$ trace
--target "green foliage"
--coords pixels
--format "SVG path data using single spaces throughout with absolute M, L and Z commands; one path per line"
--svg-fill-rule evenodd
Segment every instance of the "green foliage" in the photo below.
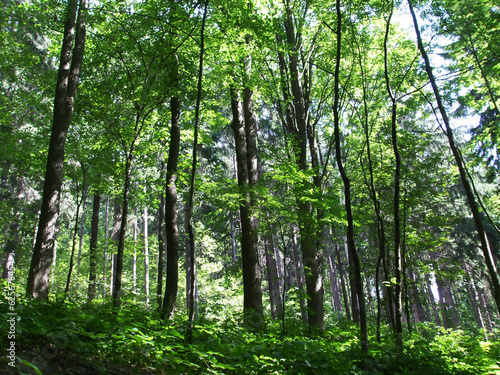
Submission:
M 430 324 L 419 325 L 418 330 L 406 338 L 404 348 L 395 347 L 388 331 L 381 344 L 373 344 L 370 355 L 364 357 L 358 349 L 358 328 L 347 320 L 329 317 L 325 331 L 318 338 L 304 335 L 301 328 L 291 330 L 285 335 L 281 334 L 279 323 L 270 320 L 266 331 L 259 333 L 252 333 L 245 330 L 233 315 L 223 320 L 202 318 L 196 321 L 193 343 L 188 345 L 184 336 L 187 323 L 183 317 L 168 323 L 160 320 L 157 311 L 147 310 L 128 299 L 118 312 L 108 302 L 82 305 L 73 302 L 55 303 L 42 303 L 25 300 L 18 307 L 16 352 L 19 368 L 47 371 L 50 367 L 55 373 L 70 374 L 75 363 L 89 373 L 102 374 L 128 373 L 133 374 L 151 373 L 178 374 L 194 373 L 201 374 L 428 374 L 492 374 L 499 369 L 500 342 L 491 334 L 488 342 L 459 330 L 445 330 Z M 6 332 L 5 299 L 0 300 L 2 314 L 1 329 Z M 0 368 L 7 369 L 2 362 Z

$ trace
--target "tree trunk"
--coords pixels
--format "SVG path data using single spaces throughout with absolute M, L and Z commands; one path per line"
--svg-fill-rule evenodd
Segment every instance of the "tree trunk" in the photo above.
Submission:
M 91 233 L 89 255 L 89 275 L 88 296 L 88 300 L 91 301 L 95 298 L 96 290 L 97 268 L 97 256 L 98 238 L 99 216 L 101 198 L 100 194 L 96 193 L 95 192 L 93 202 L 93 209 L 91 227 Z
M 304 325 L 308 325 L 307 305 L 306 300 L 306 295 L 304 291 L 305 278 L 304 275 L 304 266 L 300 254 L 297 240 L 296 229 L 293 225 L 291 228 L 291 242 L 294 264 L 295 272 L 296 276 L 297 286 L 299 290 L 299 299 L 301 315 L 302 321 Z
M 433 291 L 432 292 L 431 282 L 429 278 L 429 274 L 425 274 L 425 278 L 427 289 L 429 300 L 432 307 L 433 315 L 434 315 L 435 323 L 440 326 L 442 325 L 438 310 L 437 309 L 436 302 Z
M 85 194 L 86 194 L 84 185 L 84 189 L 82 193 L 82 198 L 78 200 L 79 190 L 78 182 L 76 182 L 76 191 L 77 207 L 75 215 L 75 224 L 73 232 L 71 253 L 68 272 L 65 289 L 64 293 L 65 297 L 69 294 L 70 286 L 74 264 L 74 258 L 75 254 L 76 244 L 78 229 L 78 224 L 80 216 L 79 215 L 81 206 L 84 200 Z M 85 180 L 85 174 L 84 177 Z
M 131 178 L 131 171 L 134 152 L 134 146 L 133 144 L 126 157 L 123 197 L 121 221 L 119 233 L 118 246 L 115 261 L 115 270 L 112 296 L 114 307 L 119 307 L 121 295 L 122 287 L 123 263 L 125 244 L 125 239 L 127 224 Z M 138 117 L 135 121 L 139 121 Z
M 50 268 L 52 261 L 56 230 L 56 224 L 59 213 L 60 195 L 62 183 L 62 172 L 64 161 L 65 144 L 74 104 L 82 60 L 85 41 L 85 17 L 87 0 L 80 0 L 80 7 L 76 0 L 70 0 L 68 4 L 60 60 L 54 104 L 54 112 L 43 192 L 42 205 L 36 239 L 28 279 L 26 291 L 27 295 L 37 299 L 48 300 L 48 287 Z M 71 52 L 74 38 L 75 44 L 72 54 Z M 75 18 L 78 10 L 78 19 Z
M 106 296 L 107 273 L 108 246 L 108 242 L 109 238 L 108 239 L 109 219 L 109 198 L 106 198 L 105 218 L 104 229 L 104 246 L 103 269 L 103 300 Z
M 392 103 L 391 114 L 391 140 L 395 159 L 394 178 L 394 260 L 395 280 L 394 289 L 395 319 L 395 331 L 397 347 L 402 350 L 403 342 L 403 329 L 402 322 L 403 318 L 402 295 L 402 268 L 401 245 L 400 207 L 400 184 L 401 162 L 397 139 L 397 102 L 391 88 L 388 69 L 388 59 L 387 42 L 389 34 L 390 22 L 392 15 L 392 8 L 387 22 L 384 43 L 384 73 L 387 91 Z
M 85 175 L 84 177 L 83 186 L 84 190 L 83 193 L 82 212 L 80 224 L 78 254 L 76 272 L 76 286 L 75 290 L 77 293 L 80 288 L 79 278 L 81 262 L 83 247 L 83 241 L 85 225 L 86 217 L 86 210 L 88 191 L 88 187 L 85 187 Z
M 234 214 L 235 213 L 231 212 L 229 214 L 230 220 L 231 240 L 232 260 L 232 264 L 235 265 L 237 261 L 236 237 L 236 232 L 235 234 L 236 229 L 235 224 Z
M 349 306 L 349 301 L 347 289 L 345 280 L 343 262 L 342 262 L 340 249 L 338 243 L 337 243 L 335 247 L 335 254 L 337 262 L 337 267 L 338 267 L 341 284 L 342 294 L 343 298 L 344 308 L 346 312 L 346 316 L 348 320 L 351 320 L 351 314 Z M 332 227 L 332 232 L 335 238 L 335 231 Z
M 343 167 L 341 150 L 340 135 L 340 118 L 339 113 L 340 107 L 339 102 L 340 98 L 339 83 L 340 79 L 341 43 L 342 16 L 340 0 L 336 0 L 336 4 L 337 26 L 336 30 L 337 36 L 337 46 L 335 70 L 335 78 L 334 89 L 335 93 L 333 110 L 334 114 L 334 125 L 335 149 L 337 165 L 344 184 L 344 195 L 347 220 L 347 242 L 349 254 L 349 259 L 352 260 L 355 292 L 353 296 L 357 299 L 359 311 L 361 342 L 361 348 L 363 353 L 368 353 L 367 321 L 360 263 L 355 244 L 354 231 L 354 223 L 351 206 L 351 200 L 350 181 Z
M 163 273 L 164 263 L 165 243 L 164 236 L 164 219 L 165 201 L 164 194 L 160 192 L 159 197 L 160 202 L 159 206 L 157 218 L 158 224 L 157 232 L 158 240 L 158 263 L 157 286 L 157 301 L 159 309 L 162 309 L 162 297 Z M 164 161 L 161 162 L 162 166 L 161 169 L 164 169 Z
M 144 268 L 145 276 L 144 274 L 145 280 L 145 303 L 146 307 L 149 306 L 149 291 L 150 287 L 149 278 L 149 256 L 148 235 L 149 231 L 148 226 L 148 210 L 146 205 L 143 212 L 144 230 Z
M 476 296 L 476 291 L 474 287 L 472 280 L 471 282 L 470 272 L 465 264 L 462 264 L 462 268 L 464 271 L 465 282 L 467 290 L 472 306 L 476 322 L 479 328 L 484 328 L 484 323 L 481 311 L 480 312 L 479 304 L 478 300 Z
M 340 297 L 340 293 L 338 283 L 338 277 L 333 256 L 333 249 L 327 250 L 327 258 L 329 273 L 331 287 L 332 301 L 332 305 L 335 311 L 340 312 L 342 311 L 342 305 Z
M 205 26 L 207 14 L 208 0 L 206 0 L 204 6 L 200 35 L 200 53 L 198 71 L 197 93 L 195 111 L 194 136 L 192 158 L 192 163 L 190 179 L 187 220 L 188 224 L 188 233 L 190 248 L 191 277 L 190 296 L 190 305 L 188 311 L 188 325 L 186 335 L 188 342 L 192 344 L 192 335 L 194 327 L 195 301 L 194 288 L 195 290 L 195 267 L 196 263 L 195 254 L 195 244 L 193 219 L 195 184 L 197 165 L 197 156 L 198 140 L 200 113 L 200 109 L 202 93 L 203 63 L 205 52 Z
M 249 167 L 253 161 L 253 156 L 248 157 L 247 152 L 248 143 L 243 110 L 238 93 L 231 87 L 231 104 L 233 119 L 231 125 L 234 135 L 236 152 L 238 184 L 240 191 L 240 203 L 239 201 L 241 224 L 241 244 L 244 292 L 244 319 L 246 324 L 253 329 L 258 330 L 262 323 L 263 315 L 262 296 L 257 243 L 256 219 L 251 212 L 251 203 L 252 199 L 249 193 L 250 189 L 254 184 L 250 182 Z
M 138 226 L 137 207 L 134 207 L 134 226 L 133 231 L 134 251 L 132 265 L 132 277 L 133 283 L 132 288 L 132 292 L 134 295 L 136 294 L 137 282 L 137 244 Z
M 291 100 L 292 111 L 286 102 L 286 120 L 289 132 L 292 136 L 292 141 L 295 148 L 295 161 L 300 171 L 308 170 L 307 159 L 307 153 L 308 135 L 310 140 L 310 147 L 313 167 L 317 163 L 314 139 L 314 134 L 308 125 L 308 110 L 309 104 L 302 85 L 302 79 L 306 79 L 306 91 L 309 89 L 307 79 L 302 73 L 299 63 L 299 57 L 301 41 L 301 30 L 296 31 L 292 11 L 289 4 L 285 4 L 286 17 L 284 24 L 287 42 L 291 48 L 288 53 L 288 66 L 285 66 L 284 57 L 279 53 L 281 76 L 289 75 L 290 95 L 283 88 L 285 101 Z M 306 180 L 301 188 L 297 188 L 296 195 L 300 226 L 300 237 L 305 273 L 305 281 L 308 298 L 307 302 L 308 322 L 310 330 L 315 328 L 324 329 L 324 323 L 322 267 L 322 252 L 319 242 L 321 238 L 319 224 L 321 215 L 319 211 L 314 209 L 310 201 L 301 199 L 302 194 L 307 194 L 311 187 L 314 191 L 318 186 Z M 316 184 L 318 180 L 319 169 L 313 179 Z M 277 36 L 278 42 L 280 42 L 279 36 Z
M 464 188 L 473 217 L 481 247 L 486 264 L 491 280 L 493 296 L 496 303 L 497 309 L 500 313 L 500 277 L 495 264 L 487 237 L 479 208 L 470 182 L 467 175 L 465 164 L 458 147 L 456 146 L 453 133 L 447 113 L 443 104 L 441 96 L 435 80 L 431 65 L 422 41 L 418 25 L 416 16 L 413 9 L 412 1 L 408 0 L 409 7 L 412 17 L 417 37 L 418 47 L 424 60 L 426 72 L 431 83 L 437 104 L 442 118 L 445 125 L 445 129 L 451 150 L 458 168 L 463 188 Z
M 283 313 L 282 303 L 279 280 L 278 276 L 276 260 L 274 256 L 274 248 L 273 243 L 270 237 L 272 235 L 268 234 L 264 236 L 264 244 L 268 283 L 271 307 L 271 314 L 273 319 L 277 319 L 281 317 Z
M 436 277 L 436 281 L 438 288 L 439 298 L 442 318 L 443 324 L 445 328 L 456 328 L 459 324 L 459 320 L 454 301 L 452 293 L 448 282 L 440 277 Z
M 10 223 L 4 247 L 5 258 L 5 262 L 3 263 L 2 278 L 7 279 L 11 276 L 15 265 L 15 253 L 20 244 L 19 231 L 20 227 L 19 223 L 21 218 L 20 215 L 21 213 L 16 206 L 14 208 L 12 218 L 12 222 Z M 24 192 L 23 181 L 15 176 L 11 177 L 10 192 L 13 197 L 16 193 L 14 187 L 17 183 L 18 187 L 17 196 L 14 202 L 16 203 L 20 201 L 21 196 Z M 0 192 L 0 194 L 0 203 L 4 198 Z M 4 186 L 0 186 L 0 190 L 3 190 Z M 7 185 L 7 180 L 4 185 Z M 6 189 L 9 186 L 5 186 Z
M 192 269 L 193 263 L 191 259 L 192 254 L 190 241 L 188 236 L 185 236 L 185 257 L 186 279 L 186 307 L 188 311 L 191 304 L 191 296 L 194 296 L 194 310 L 197 311 L 197 282 L 196 278 L 197 274 L 196 266 L 196 262 L 194 262 L 194 269 Z M 184 205 L 184 216 L 185 220 L 184 225 L 184 230 L 187 234 L 189 230 L 189 206 L 187 200 Z M 191 288 L 194 288 L 193 292 Z M 194 278 L 194 280 L 191 279 Z
M 490 332 L 493 332 L 493 326 L 488 308 L 488 306 L 485 299 L 483 291 L 475 281 L 473 278 L 473 280 L 474 286 L 477 293 L 479 304 L 481 307 L 483 312 L 483 316 L 486 329 Z
M 424 305 L 420 297 L 420 294 L 417 287 L 417 280 L 414 272 L 411 267 L 408 269 L 410 282 L 411 284 L 410 288 L 410 292 L 412 299 L 412 309 L 415 315 L 415 320 L 420 323 L 427 321 L 428 319 L 425 312 L 423 307 Z
M 166 317 L 169 319 L 173 318 L 174 311 L 177 297 L 178 281 L 178 265 L 179 237 L 177 219 L 177 194 L 176 183 L 178 162 L 180 143 L 180 101 L 178 96 L 172 96 L 170 101 L 171 119 L 170 141 L 167 168 L 165 198 L 165 220 L 166 242 L 166 280 L 162 314 L 162 319 Z M 178 84 L 178 63 L 177 56 L 174 56 L 173 72 L 171 78 L 175 88 Z

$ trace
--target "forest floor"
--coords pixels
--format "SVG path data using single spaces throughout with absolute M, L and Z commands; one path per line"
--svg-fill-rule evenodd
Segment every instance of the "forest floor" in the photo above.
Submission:
M 371 326 L 370 351 L 368 355 L 360 353 L 357 327 L 345 319 L 330 317 L 324 332 L 316 336 L 307 335 L 296 317 L 286 317 L 284 334 L 279 321 L 268 322 L 263 332 L 255 333 L 245 330 L 237 319 L 226 316 L 218 320 L 199 319 L 196 323 L 192 344 L 185 340 L 186 320 L 180 317 L 169 323 L 161 321 L 157 312 L 127 301 L 117 313 L 109 304 L 82 304 L 74 302 L 42 303 L 26 301 L 17 306 L 17 320 L 15 326 L 15 367 L 11 367 L 5 354 L 0 360 L 0 374 L 85 375 L 109 374 L 113 375 L 142 374 L 370 374 L 500 374 L 500 347 L 499 332 L 490 334 L 487 341 L 484 334 L 466 332 L 462 330 L 448 330 L 429 324 L 422 324 L 410 334 L 406 334 L 404 346 L 398 348 L 387 328 L 383 329 L 380 344 L 375 339 L 375 329 Z M 0 332 L 8 332 L 6 304 L 0 301 Z M 11 342 L 4 336 L 1 342 L 6 349 Z

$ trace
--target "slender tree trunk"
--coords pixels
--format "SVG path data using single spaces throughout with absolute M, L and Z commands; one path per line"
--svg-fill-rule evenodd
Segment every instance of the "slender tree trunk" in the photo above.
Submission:
M 344 195 L 347 220 L 347 240 L 349 255 L 349 259 L 352 260 L 353 267 L 354 283 L 356 290 L 354 294 L 357 300 L 359 311 L 361 338 L 361 348 L 363 353 L 368 353 L 367 321 L 360 263 L 355 244 L 354 233 L 354 223 L 351 206 L 351 200 L 350 181 L 343 167 L 340 140 L 340 115 L 339 117 L 340 106 L 339 102 L 340 98 L 339 86 L 340 76 L 341 48 L 341 39 L 342 17 L 340 0 L 336 0 L 336 4 L 337 26 L 336 30 L 337 36 L 337 45 L 334 89 L 335 93 L 333 110 L 334 114 L 334 125 L 335 147 L 337 165 L 344 184 Z
M 106 296 L 107 278 L 107 269 L 108 247 L 108 243 L 109 237 L 108 239 L 109 219 L 109 198 L 106 198 L 105 218 L 104 233 L 105 238 L 104 239 L 104 246 L 103 269 L 103 300 Z
M 304 267 L 299 250 L 296 232 L 296 229 L 293 225 L 291 228 L 291 242 L 293 258 L 296 277 L 297 286 L 299 291 L 299 300 L 302 322 L 304 325 L 308 325 L 307 305 L 306 300 L 306 294 L 304 290 L 305 279 L 304 274 Z
M 149 291 L 150 287 L 149 276 L 149 252 L 148 235 L 149 231 L 148 226 L 148 210 L 146 205 L 143 212 L 144 230 L 144 255 L 145 289 L 145 305 L 149 307 Z
M 264 235 L 264 247 L 266 264 L 267 272 L 267 277 L 270 300 L 271 311 L 271 315 L 273 319 L 281 318 L 282 310 L 281 297 L 277 272 L 277 268 L 276 261 L 273 254 L 274 251 L 271 246 L 270 243 L 269 235 Z
M 81 262 L 83 247 L 83 241 L 85 225 L 86 217 L 86 210 L 88 191 L 88 187 L 85 187 L 85 176 L 84 181 L 83 187 L 84 185 L 82 208 L 82 212 L 80 224 L 79 237 L 79 241 L 78 254 L 76 272 L 76 287 L 75 289 L 77 293 L 80 288 L 80 284 L 79 279 Z
M 332 301 L 333 306 L 335 311 L 342 312 L 342 305 L 340 297 L 340 293 L 338 283 L 338 278 L 337 271 L 335 265 L 333 253 L 333 249 L 327 251 L 327 258 L 329 273 L 331 287 Z
M 340 249 L 338 243 L 336 243 L 335 250 L 335 254 L 337 262 L 337 267 L 338 267 L 341 284 L 342 295 L 343 297 L 344 308 L 346 312 L 346 316 L 348 320 L 351 320 L 351 314 L 349 306 L 349 301 L 347 289 L 345 280 L 343 262 L 342 262 Z M 335 231 L 332 227 L 332 231 L 335 237 Z
M 188 205 L 188 237 L 189 235 L 191 269 L 192 275 L 191 274 L 190 299 L 190 305 L 188 311 L 188 326 L 186 336 L 189 343 L 192 343 L 192 335 L 194 327 L 195 301 L 194 288 L 195 290 L 195 266 L 196 262 L 195 255 L 195 244 L 193 220 L 194 199 L 195 187 L 195 182 L 197 166 L 197 157 L 198 137 L 199 127 L 200 109 L 202 90 L 203 67 L 205 40 L 205 25 L 207 14 L 208 0 L 206 0 L 204 6 L 200 35 L 201 40 L 198 73 L 197 95 L 195 111 L 194 136 L 193 144 L 192 163 L 190 181 Z
M 169 153 L 167 164 L 167 168 L 165 198 L 165 220 L 166 242 L 166 275 L 165 294 L 163 303 L 162 318 L 173 318 L 177 298 L 179 265 L 178 265 L 179 237 L 177 219 L 177 191 L 176 184 L 178 161 L 180 145 L 180 101 L 178 96 L 172 96 L 170 101 L 171 119 L 171 123 Z M 178 84 L 178 67 L 177 56 L 174 57 L 173 71 L 171 79 L 176 88 Z
M 237 261 L 236 239 L 236 235 L 235 231 L 236 231 L 234 215 L 232 211 L 229 213 L 230 219 L 231 241 L 232 259 L 232 264 L 235 265 Z
M 195 291 L 192 292 L 191 289 L 192 285 L 196 285 L 196 281 L 192 282 L 192 277 L 195 277 L 196 271 L 193 269 L 191 269 L 192 265 L 191 257 L 192 253 L 191 250 L 191 246 L 189 236 L 185 235 L 184 237 L 185 247 L 185 259 L 186 281 L 186 308 L 188 312 L 191 302 L 191 296 L 195 295 Z M 189 228 L 189 205 L 187 200 L 190 197 L 186 197 L 184 208 L 184 233 L 188 234 Z
M 82 60 L 85 41 L 85 17 L 87 0 L 80 0 L 79 7 L 77 0 L 70 0 L 68 4 L 63 38 L 54 104 L 54 111 L 43 193 L 42 205 L 36 239 L 28 279 L 26 291 L 27 295 L 37 299 L 48 300 L 48 288 L 50 268 L 52 261 L 56 230 L 56 224 L 59 213 L 60 195 L 62 183 L 62 172 L 64 161 L 65 144 L 74 104 Z M 72 54 L 73 40 L 75 40 L 75 45 Z
M 99 219 L 99 215 L 101 199 L 101 195 L 97 193 L 94 193 L 93 206 L 92 218 L 91 227 L 91 233 L 89 255 L 89 275 L 88 296 L 88 300 L 91 301 L 95 298 L 96 290 L 97 268 L 97 257 L 98 237 Z
M 138 224 L 137 207 L 134 207 L 134 220 L 133 233 L 134 249 L 132 269 L 132 281 L 133 279 L 132 288 L 132 292 L 134 295 L 134 299 L 135 301 L 135 296 L 137 292 L 137 242 L 138 228 Z
M 384 73 L 387 91 L 392 103 L 391 114 L 391 138 L 395 160 L 394 179 L 394 261 L 395 279 L 394 292 L 395 314 L 395 331 L 397 347 L 402 350 L 403 340 L 403 329 L 402 322 L 403 318 L 402 297 L 402 268 L 401 245 L 400 208 L 400 184 L 401 158 L 399 152 L 397 138 L 397 102 L 391 88 L 388 69 L 388 59 L 387 42 L 389 34 L 390 22 L 392 15 L 392 8 L 388 19 L 384 41 Z
M 165 242 L 164 237 L 164 219 L 165 201 L 164 194 L 160 192 L 159 196 L 159 200 L 160 200 L 157 218 L 158 224 L 157 234 L 158 240 L 158 263 L 157 286 L 157 293 L 156 291 L 157 299 L 158 306 L 161 310 L 163 301 L 162 298 L 163 272 L 164 264 Z M 161 169 L 164 170 L 164 162 L 162 161 L 162 165 Z
M 132 145 L 126 157 L 123 197 L 121 221 L 119 233 L 118 246 L 115 261 L 115 270 L 112 297 L 114 306 L 119 308 L 122 288 L 123 262 L 125 245 L 125 239 L 127 224 L 131 178 L 131 171 L 134 152 L 134 145 Z M 138 117 L 136 121 L 137 122 L 139 121 Z
M 498 310 L 500 313 L 500 277 L 495 264 L 487 237 L 479 208 L 476 201 L 474 193 L 467 175 L 466 167 L 458 147 L 456 146 L 452 128 L 439 91 L 434 76 L 427 54 L 422 41 L 416 17 L 411 0 L 408 0 L 409 7 L 412 17 L 417 37 L 418 47 L 424 60 L 426 72 L 431 83 L 436 101 L 442 118 L 445 125 L 445 129 L 449 144 L 457 165 L 461 179 L 473 217 L 481 247 L 486 264 L 491 280 L 493 296 Z
M 84 198 L 85 192 L 85 186 L 82 194 L 82 198 L 78 200 L 79 191 L 79 187 L 77 182 L 76 185 L 76 191 L 77 207 L 75 215 L 75 224 L 73 232 L 72 245 L 68 272 L 65 289 L 64 293 L 65 297 L 69 294 L 70 286 L 74 264 L 74 258 L 75 254 L 77 237 L 78 229 L 78 225 L 80 216 L 79 215 L 81 206 Z

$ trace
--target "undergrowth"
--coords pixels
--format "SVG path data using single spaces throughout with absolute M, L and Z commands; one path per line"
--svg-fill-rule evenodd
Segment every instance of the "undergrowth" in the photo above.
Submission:
M 9 367 L 5 354 L 0 365 L 0 372 L 11 374 L 269 374 L 500 374 L 500 343 L 491 333 L 488 342 L 483 337 L 458 330 L 448 330 L 429 324 L 418 325 L 418 331 L 406 335 L 404 347 L 396 347 L 390 333 L 386 331 L 381 343 L 375 342 L 373 326 L 370 339 L 370 354 L 361 354 L 356 325 L 342 318 L 329 317 L 325 331 L 318 335 L 310 335 L 289 317 L 284 335 L 279 322 L 269 321 L 262 332 L 256 333 L 246 330 L 236 318 L 228 317 L 223 320 L 199 318 L 196 322 L 192 344 L 185 340 L 186 321 L 179 312 L 175 320 L 168 322 L 160 320 L 158 312 L 125 300 L 119 312 L 108 303 L 83 304 L 72 302 L 48 302 L 25 301 L 17 306 L 16 339 L 16 368 Z M 2 300 L 0 329 L 3 333 L 8 331 L 6 302 Z M 3 347 L 10 342 L 4 334 L 2 339 Z

